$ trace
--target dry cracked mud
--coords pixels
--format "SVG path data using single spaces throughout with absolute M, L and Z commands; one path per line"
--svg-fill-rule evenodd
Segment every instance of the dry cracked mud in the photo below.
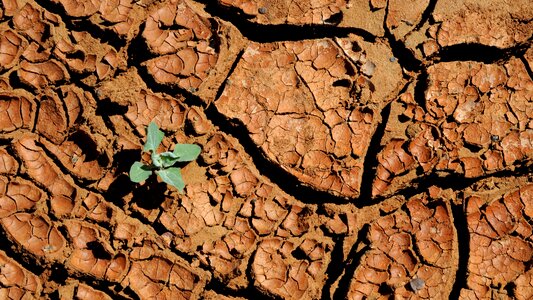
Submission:
M 533 6 L 530 1 L 374 0 L 271 1 L 255 0 L 0 0 L 0 299 L 492 299 L 533 299 Z M 170 149 L 177 143 L 195 143 L 203 148 L 199 158 L 181 167 L 186 186 L 183 193 L 153 178 L 136 185 L 127 177 L 131 163 L 148 158 L 141 155 L 147 125 L 154 120 L 166 134 L 159 150 Z

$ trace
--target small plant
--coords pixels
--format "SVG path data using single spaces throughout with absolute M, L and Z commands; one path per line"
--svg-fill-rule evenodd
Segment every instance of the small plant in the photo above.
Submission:
M 148 165 L 138 162 L 134 162 L 130 169 L 129 174 L 131 181 L 138 183 L 148 179 L 150 175 L 154 172 L 166 183 L 177 188 L 182 193 L 185 186 L 181 173 L 181 168 L 172 166 L 178 162 L 186 162 L 195 160 L 201 152 L 201 148 L 197 145 L 193 144 L 176 144 L 174 148 L 173 152 L 156 153 L 157 149 L 164 138 L 164 134 L 153 121 L 147 127 L 147 137 L 143 151 L 151 154 L 152 163 Z

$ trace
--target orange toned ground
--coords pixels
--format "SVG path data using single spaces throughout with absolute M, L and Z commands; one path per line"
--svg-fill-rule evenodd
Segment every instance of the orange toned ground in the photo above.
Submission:
M 533 6 L 529 0 L 506 1 L 440 0 L 332 0 L 300 1 L 278 0 L 0 0 L 0 299 L 533 299 Z M 153 119 L 166 134 L 160 150 L 171 149 L 175 143 L 194 143 L 203 147 L 199 159 L 182 166 L 186 187 L 183 193 L 156 180 L 134 185 L 126 174 L 133 162 L 148 158 L 141 153 L 147 126 Z

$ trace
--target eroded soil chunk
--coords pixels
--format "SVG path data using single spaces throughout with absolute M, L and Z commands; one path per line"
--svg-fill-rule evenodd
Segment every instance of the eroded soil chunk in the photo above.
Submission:
M 495 287 L 500 286 L 508 288 L 518 299 L 527 299 L 533 296 L 533 288 L 530 281 L 532 271 L 527 267 L 533 258 L 533 248 L 531 241 L 533 230 L 530 220 L 531 216 L 531 205 L 533 197 L 533 185 L 529 184 L 498 197 L 492 197 L 475 193 L 467 198 L 467 218 L 470 235 L 470 248 L 468 268 L 470 274 L 467 278 L 467 286 L 461 290 L 461 297 L 497 297 L 501 294 Z
M 373 189 L 373 195 L 385 194 L 390 183 L 396 183 L 401 187 L 415 178 L 417 169 L 422 169 L 424 173 L 438 172 L 460 174 L 466 178 L 475 178 L 520 166 L 531 166 L 533 127 L 533 82 L 520 59 L 512 59 L 504 64 L 486 64 L 471 62 L 450 62 L 437 64 L 428 68 L 428 86 L 424 94 L 425 98 L 421 105 L 414 101 L 411 93 L 404 94 L 400 99 L 401 104 L 389 121 L 390 139 L 378 157 L 379 163 Z
M 357 41 L 340 40 L 338 44 L 330 40 L 266 44 L 251 44 L 246 50 L 235 70 L 228 80 L 226 87 L 216 103 L 217 108 L 229 118 L 237 118 L 245 125 L 253 140 L 263 151 L 268 159 L 308 185 L 344 197 L 356 197 L 359 193 L 364 157 L 379 118 L 376 108 L 385 106 L 385 98 L 392 88 L 388 86 L 383 90 L 372 82 L 373 75 L 379 77 L 385 70 L 377 69 L 372 56 L 363 51 L 354 51 L 348 47 Z M 348 49 L 346 55 L 341 47 Z M 390 64 L 392 71 L 395 66 Z
M 457 246 L 454 242 L 456 234 L 454 230 L 449 205 L 426 195 L 420 195 L 407 201 L 405 208 L 394 213 L 380 218 L 371 224 L 367 235 L 370 245 L 369 250 L 365 252 L 350 284 L 349 297 L 354 299 L 367 296 L 380 295 L 392 295 L 396 297 L 407 298 L 415 296 L 426 299 L 447 298 L 441 293 L 452 285 L 456 270 Z

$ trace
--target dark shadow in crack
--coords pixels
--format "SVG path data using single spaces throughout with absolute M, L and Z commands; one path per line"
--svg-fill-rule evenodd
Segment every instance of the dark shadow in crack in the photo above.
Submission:
M 470 232 L 469 232 L 464 204 L 460 205 L 452 205 L 451 209 L 455 228 L 456 228 L 458 245 L 458 267 L 456 272 L 455 281 L 449 299 L 459 299 L 461 289 L 466 288 L 467 283 L 468 263 L 470 248 Z
M 390 115 L 392 101 L 384 107 L 381 112 L 381 121 L 378 125 L 374 134 L 373 134 L 365 157 L 360 189 L 361 193 L 358 201 L 355 202 L 356 207 L 361 207 L 377 203 L 379 202 L 372 201 L 372 194 L 373 182 L 376 177 L 378 162 L 378 155 L 382 148 L 381 145 L 381 141 L 384 135 L 386 126 Z
M 383 28 L 385 33 L 385 37 L 389 43 L 391 49 L 394 56 L 398 61 L 402 68 L 408 71 L 418 72 L 423 69 L 422 62 L 418 59 L 415 56 L 411 50 L 407 48 L 403 41 L 396 40 L 396 39 L 392 33 L 386 25 L 386 21 L 383 22 Z M 385 10 L 385 16 L 384 20 L 387 20 L 388 14 L 388 5 Z
M 514 164 L 513 170 L 504 170 L 474 178 L 467 178 L 463 175 L 465 174 L 440 171 L 433 171 L 425 176 L 421 176 L 410 182 L 409 186 L 398 190 L 392 194 L 385 196 L 378 196 L 375 200 L 377 203 L 396 196 L 401 196 L 408 199 L 425 190 L 432 186 L 438 187 L 442 189 L 452 189 L 457 191 L 462 190 L 482 180 L 489 178 L 506 178 L 523 176 L 531 173 L 532 164 L 525 161 L 521 161 Z
M 165 192 L 167 189 L 167 184 L 163 182 L 158 182 L 155 174 L 152 174 L 144 183 L 140 185 L 133 191 L 133 195 L 132 202 L 137 204 L 141 208 L 150 210 L 159 208 L 166 198 L 165 196 Z
M 448 46 L 444 47 L 430 58 L 435 62 L 467 61 L 472 61 L 481 62 L 487 64 L 502 62 L 507 60 L 512 57 L 519 57 L 523 55 L 530 46 L 531 43 L 525 42 L 512 47 L 502 49 L 497 47 L 474 43 L 466 43 Z
M 524 56 L 521 56 L 520 58 L 531 80 L 533 80 L 533 72 L 528 61 L 526 60 Z
M 113 155 L 113 167 L 116 169 L 115 173 L 117 174 L 125 172 L 129 172 L 131 165 L 135 162 L 141 160 L 141 150 L 131 149 L 126 150 L 122 150 L 117 152 Z
M 336 27 L 341 22 L 343 17 L 342 13 L 333 14 L 329 19 L 325 20 L 326 24 L 303 24 L 298 25 L 286 24 L 266 25 L 255 23 L 250 21 L 251 16 L 242 13 L 239 9 L 220 5 L 213 1 L 199 0 L 206 5 L 205 10 L 210 14 L 231 23 L 249 40 L 262 43 L 281 41 L 298 41 L 312 39 L 343 37 L 353 34 L 360 36 L 365 40 L 369 42 L 375 42 L 376 38 L 372 33 L 360 28 Z
M 98 116 L 107 116 L 120 115 L 124 115 L 126 114 L 128 110 L 128 106 L 119 104 L 115 102 L 113 102 L 108 98 L 104 99 L 97 102 L 97 107 L 95 113 Z
M 127 54 L 128 54 L 127 58 L 129 66 L 135 66 L 139 67 L 140 63 L 144 62 L 150 59 L 157 57 L 157 55 L 152 54 L 148 46 L 142 36 L 142 32 L 143 32 L 145 28 L 145 24 L 144 23 L 139 26 L 139 32 L 131 41 L 127 49 Z
M 370 224 L 365 224 L 358 233 L 358 237 L 356 242 L 353 245 L 349 253 L 345 262 L 340 266 L 344 268 L 344 273 L 339 281 L 338 286 L 333 295 L 333 299 L 348 299 L 348 295 L 350 291 L 350 286 L 354 276 L 356 270 L 360 263 L 363 256 L 369 248 L 369 242 L 367 236 L 369 232 L 370 228 Z
M 87 18 L 78 18 L 69 16 L 62 5 L 49 0 L 42 0 L 36 2 L 46 10 L 53 13 L 58 14 L 65 23 L 68 29 L 72 31 L 81 31 L 89 33 L 94 38 L 100 41 L 104 44 L 108 44 L 115 48 L 118 51 L 125 46 L 127 41 L 121 37 L 111 29 L 104 29 L 93 23 Z
M 341 275 L 344 269 L 343 263 L 344 257 L 343 253 L 344 243 L 344 237 L 343 236 L 339 237 L 333 237 L 334 245 L 333 249 L 331 253 L 331 261 L 328 266 L 326 272 L 327 278 L 324 285 L 322 289 L 322 294 L 321 299 L 324 300 L 332 299 L 331 296 L 331 288 Z
M 426 8 L 422 14 L 421 20 L 420 21 L 416 26 L 413 31 L 418 31 L 430 18 L 435 8 L 437 1 L 438 0 L 429 0 L 429 2 Z
M 95 258 L 100 259 L 109 260 L 113 257 L 112 256 L 104 247 L 100 242 L 96 241 L 92 241 L 86 243 L 88 249 L 92 251 Z
M 108 201 L 111 202 L 120 207 L 123 207 L 125 203 L 123 198 L 131 192 L 134 188 L 134 184 L 126 174 L 121 174 L 112 182 L 108 188 L 103 194 L 104 198 Z
M 426 69 L 423 69 L 418 75 L 416 79 L 416 84 L 414 88 L 414 94 L 413 96 L 416 103 L 427 113 L 425 95 L 425 93 L 428 87 L 429 81 L 428 82 L 429 79 L 428 74 Z

